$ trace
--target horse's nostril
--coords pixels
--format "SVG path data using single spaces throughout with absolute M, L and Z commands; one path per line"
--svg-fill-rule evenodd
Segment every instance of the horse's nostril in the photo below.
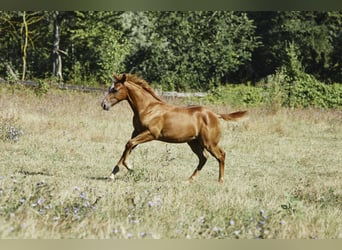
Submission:
M 104 101 L 101 103 L 101 105 L 103 109 L 108 111 L 109 110 L 109 106 L 106 105 Z

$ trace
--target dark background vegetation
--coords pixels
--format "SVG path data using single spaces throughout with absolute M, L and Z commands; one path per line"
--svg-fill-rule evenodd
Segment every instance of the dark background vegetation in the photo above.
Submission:
M 277 101 L 279 105 L 302 106 L 339 107 L 341 103 L 342 61 L 342 11 L 255 11 L 249 12 L 231 11 L 49 11 L 0 11 L 0 77 L 7 81 L 42 79 L 70 84 L 91 85 L 108 84 L 113 73 L 129 72 L 138 74 L 146 80 L 164 90 L 189 91 L 208 91 L 219 100 L 222 93 L 233 92 L 241 97 L 242 103 L 253 104 Z M 250 86 L 245 89 L 244 85 Z

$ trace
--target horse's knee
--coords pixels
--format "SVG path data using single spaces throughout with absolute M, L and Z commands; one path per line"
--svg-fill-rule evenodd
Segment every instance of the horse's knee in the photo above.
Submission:
M 125 151 L 129 152 L 130 154 L 133 150 L 134 149 L 139 145 L 133 143 L 131 140 L 127 142 L 125 146 Z
M 215 150 L 217 153 L 217 158 L 218 158 L 223 161 L 225 160 L 225 156 L 226 154 L 220 147 L 216 147 L 216 150 Z
M 220 161 L 224 162 L 225 160 L 226 153 L 219 147 L 217 146 L 213 147 L 208 147 L 207 149 L 212 155 L 213 156 L 219 161 Z
M 126 143 L 125 149 L 126 147 L 126 150 L 132 150 L 136 145 L 132 142 L 134 141 L 130 140 Z

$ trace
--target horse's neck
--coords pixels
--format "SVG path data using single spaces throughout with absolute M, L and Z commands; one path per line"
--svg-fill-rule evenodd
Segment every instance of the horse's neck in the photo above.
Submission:
M 128 87 L 129 96 L 128 94 L 128 101 L 133 111 L 136 115 L 137 115 L 147 111 L 145 110 L 152 104 L 156 103 L 160 103 L 160 101 L 158 100 L 149 93 L 143 89 L 139 87 L 132 84 Z

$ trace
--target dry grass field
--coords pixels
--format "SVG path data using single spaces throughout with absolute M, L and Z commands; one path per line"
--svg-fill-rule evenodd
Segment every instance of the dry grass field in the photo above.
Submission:
M 132 131 L 131 119 L 133 115 L 126 102 L 119 104 L 106 113 L 99 105 L 103 94 L 52 91 L 38 99 L 30 90 L 4 88 L 0 89 L 0 124 L 10 124 L 17 133 L 18 137 L 2 136 L 0 143 L 0 238 L 35 238 L 158 239 L 329 239 L 342 238 L 342 110 L 299 110 L 281 109 L 276 112 L 261 108 L 249 109 L 249 121 L 234 124 L 222 121 L 223 134 L 221 143 L 227 154 L 224 185 L 217 183 L 218 165 L 215 159 L 211 157 L 196 180 L 190 184 L 186 181 L 197 164 L 197 158 L 186 144 L 168 144 L 160 142 L 152 142 L 138 146 L 132 153 L 130 160 L 135 170 L 131 172 L 122 169 L 114 182 L 107 182 L 105 178 L 119 158 Z M 212 106 L 212 110 L 223 112 L 233 112 L 233 108 Z

